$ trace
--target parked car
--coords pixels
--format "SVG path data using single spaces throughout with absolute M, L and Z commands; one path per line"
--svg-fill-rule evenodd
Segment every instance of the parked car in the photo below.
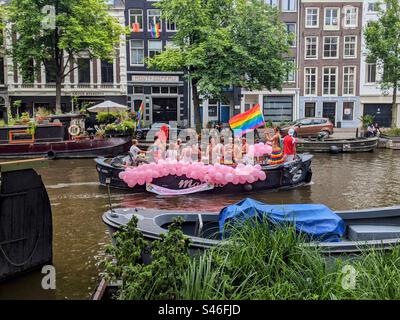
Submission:
M 136 139 L 141 140 L 154 141 L 154 138 L 156 134 L 160 131 L 161 127 L 165 125 L 168 126 L 169 130 L 175 130 L 176 132 L 176 136 L 178 136 L 180 131 L 180 129 L 175 127 L 170 128 L 172 127 L 168 124 L 162 123 L 157 122 L 157 123 L 152 124 L 151 128 L 141 128 L 136 130 Z
M 288 134 L 288 129 L 292 128 L 296 131 L 296 136 L 301 137 L 317 137 L 322 134 L 327 138 L 334 133 L 334 126 L 332 122 L 327 118 L 305 118 L 301 119 L 295 121 L 287 126 L 281 128 L 281 135 L 284 136 Z

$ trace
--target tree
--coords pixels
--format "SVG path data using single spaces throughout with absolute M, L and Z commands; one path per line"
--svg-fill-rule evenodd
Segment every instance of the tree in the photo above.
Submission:
M 39 72 L 42 63 L 45 67 L 47 73 L 51 73 L 55 80 L 56 88 L 56 111 L 61 113 L 61 103 L 62 83 L 65 78 L 79 66 L 77 62 L 79 57 L 97 58 L 110 61 L 115 54 L 115 49 L 120 43 L 120 37 L 124 29 L 115 18 L 111 17 L 108 12 L 108 6 L 105 0 L 11 0 L 9 6 L 11 29 L 14 40 L 10 53 L 21 71 L 23 77 L 33 81 L 33 71 Z
M 366 53 L 367 53 L 368 61 L 375 63 L 376 62 L 378 67 L 383 70 L 382 77 L 379 81 L 380 87 L 384 90 L 388 90 L 392 89 L 393 98 L 392 101 L 392 126 L 396 126 L 397 114 L 397 93 L 400 80 L 400 45 L 399 41 L 400 37 L 400 5 L 398 0 L 383 0 L 387 10 L 380 9 L 379 20 L 371 22 L 368 25 L 365 29 Z
M 149 67 L 165 71 L 185 71 L 192 87 L 196 126 L 200 127 L 200 97 L 209 98 L 221 98 L 223 94 L 223 89 L 232 86 L 244 87 L 252 90 L 265 88 L 269 90 L 280 89 L 290 69 L 289 65 L 284 58 L 288 51 L 290 38 L 287 33 L 286 29 L 280 19 L 278 10 L 258 0 L 162 0 L 156 5 L 161 9 L 163 18 L 176 23 L 178 30 L 173 39 L 174 46 L 146 61 Z

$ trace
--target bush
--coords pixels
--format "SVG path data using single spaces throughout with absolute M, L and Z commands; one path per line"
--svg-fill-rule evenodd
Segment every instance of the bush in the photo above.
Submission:
M 136 125 L 133 121 L 129 120 L 125 120 L 119 124 L 112 123 L 107 125 L 105 128 L 105 133 L 110 135 L 115 134 L 132 135 L 134 134 L 136 129 Z
M 118 116 L 118 113 L 111 113 L 105 112 L 101 112 L 96 115 L 96 119 L 99 124 L 109 124 L 113 123 L 117 120 Z
M 400 128 L 392 128 L 387 130 L 386 130 L 382 132 L 384 135 L 391 136 L 400 136 Z

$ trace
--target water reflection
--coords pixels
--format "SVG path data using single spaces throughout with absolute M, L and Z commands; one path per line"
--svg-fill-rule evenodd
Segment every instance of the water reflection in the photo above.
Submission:
M 27 299 L 87 299 L 95 287 L 98 275 L 97 265 L 104 255 L 104 249 L 110 240 L 105 227 L 101 221 L 101 214 L 108 209 L 108 197 L 106 189 L 98 185 L 96 172 L 93 160 L 59 160 L 50 162 L 50 167 L 40 171 L 52 202 L 54 227 L 54 262 L 57 272 L 57 290 L 53 292 L 45 292 L 40 288 L 41 276 L 40 271 L 0 285 L 0 299 L 12 298 Z M 312 165 L 313 171 L 313 183 L 307 186 L 282 192 L 263 192 L 248 194 L 221 195 L 213 193 L 193 195 L 176 198 L 168 198 L 150 195 L 125 193 L 114 190 L 111 195 L 113 206 L 136 207 L 188 210 L 217 211 L 222 207 L 236 202 L 247 196 L 273 204 L 296 203 L 322 203 L 336 210 L 386 206 L 400 204 L 400 152 L 389 150 L 381 150 L 371 153 L 333 155 L 325 154 L 316 155 Z

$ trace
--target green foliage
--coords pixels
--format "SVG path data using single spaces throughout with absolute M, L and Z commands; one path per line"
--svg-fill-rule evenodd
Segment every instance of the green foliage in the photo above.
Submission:
M 132 135 L 135 133 L 136 127 L 136 123 L 131 120 L 125 120 L 118 124 L 113 123 L 109 124 L 105 127 L 105 133 L 108 134 L 121 134 Z
M 168 233 L 161 235 L 161 240 L 154 241 L 151 244 L 144 240 L 143 236 L 136 228 L 138 219 L 134 217 L 127 226 L 115 235 L 115 246 L 108 248 L 108 253 L 113 255 L 116 259 L 114 262 L 106 261 L 106 269 L 109 279 L 114 280 L 123 280 L 123 284 L 118 293 L 117 299 L 141 300 L 148 299 L 176 299 L 183 281 L 183 274 L 189 263 L 189 256 L 188 252 L 189 240 L 185 238 L 181 230 L 182 219 L 178 219 L 169 226 Z M 146 252 L 151 253 L 152 261 L 150 264 L 144 265 L 142 259 L 142 254 Z
M 29 135 L 30 133 L 33 137 L 35 135 L 36 131 L 37 125 L 35 121 L 30 121 L 28 125 L 28 129 Z
M 395 128 L 388 129 L 382 132 L 384 135 L 391 136 L 400 136 L 400 128 L 399 128 L 393 127 Z
M 280 89 L 290 68 L 283 56 L 288 52 L 290 40 L 285 27 L 280 19 L 278 10 L 258 0 L 162 0 L 156 5 L 162 9 L 163 18 L 176 22 L 179 27 L 173 39 L 175 46 L 147 61 L 149 67 L 168 71 L 187 70 L 193 86 L 193 93 L 195 108 L 195 123 L 200 124 L 199 96 L 222 99 L 224 87 L 238 86 L 249 89 Z
M 113 113 L 115 112 L 110 113 L 106 112 L 101 112 L 96 115 L 96 120 L 101 124 L 108 124 L 112 123 L 116 121 L 118 117 L 118 113 Z
M 399 85 L 400 77 L 400 51 L 398 45 L 398 40 L 400 37 L 400 4 L 398 0 L 383 0 L 383 3 L 387 6 L 386 10 L 381 10 L 379 20 L 370 22 L 364 31 L 368 60 L 371 62 L 376 63 L 383 71 L 380 85 L 383 90 L 393 89 L 393 106 L 392 110 L 393 114 L 393 124 L 395 124 L 397 117 L 397 108 L 396 103 L 397 89 Z
M 364 115 L 359 118 L 360 122 L 361 120 L 362 126 L 365 129 L 374 122 L 375 116 L 367 114 L 368 115 Z
M 84 53 L 91 58 L 97 58 L 109 61 L 115 54 L 115 48 L 120 44 L 120 35 L 124 33 L 124 29 L 115 18 L 111 17 L 108 12 L 108 6 L 105 0 L 61 0 L 57 1 L 47 0 L 40 1 L 32 0 L 11 0 L 8 5 L 9 19 L 13 26 L 13 31 L 17 33 L 19 37 L 9 52 L 18 66 L 24 78 L 32 77 L 32 61 L 34 61 L 34 71 L 39 72 L 40 63 L 44 63 L 48 71 L 53 70 L 56 83 L 56 110 L 61 112 L 61 81 L 75 68 L 70 68 L 70 62 Z M 57 14 L 55 18 L 55 27 L 51 26 L 51 21 L 48 14 L 42 10 L 46 5 L 54 6 Z M 43 23 L 49 24 L 44 28 Z
M 51 111 L 50 111 L 47 109 L 43 107 L 39 107 L 35 112 L 36 117 L 47 117 L 51 115 Z

